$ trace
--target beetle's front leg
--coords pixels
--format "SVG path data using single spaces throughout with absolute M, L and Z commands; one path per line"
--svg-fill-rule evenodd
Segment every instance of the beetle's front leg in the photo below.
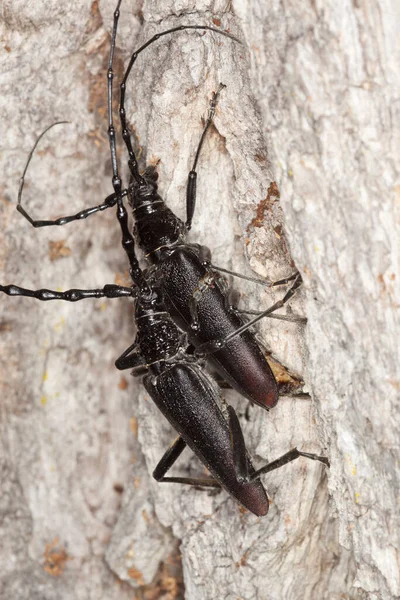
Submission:
M 139 344 L 135 341 L 132 345 L 127 348 L 115 362 L 115 365 L 118 370 L 134 369 L 132 373 L 135 376 L 143 375 L 142 374 L 147 371 L 146 363 L 140 352 Z

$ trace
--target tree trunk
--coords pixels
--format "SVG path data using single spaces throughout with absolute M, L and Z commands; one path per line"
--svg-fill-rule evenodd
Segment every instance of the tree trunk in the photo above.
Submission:
M 207 24 L 229 31 L 244 41 L 242 45 L 213 33 L 181 32 L 152 44 L 137 60 L 127 92 L 128 115 L 142 162 L 158 164 L 160 192 L 170 207 L 185 219 L 185 186 L 214 89 L 224 83 L 215 119 L 200 156 L 196 213 L 189 241 L 209 245 L 215 264 L 250 275 L 279 279 L 299 269 L 305 283 L 285 312 L 308 317 L 307 326 L 265 318 L 257 333 L 268 354 L 293 375 L 288 391 L 304 380 L 301 394 L 284 396 L 269 414 L 227 390 L 225 396 L 238 410 L 248 449 L 257 466 L 274 459 L 293 447 L 329 456 L 331 469 L 303 458 L 263 478 L 271 500 L 269 515 L 260 519 L 242 510 L 228 495 L 154 482 L 151 471 L 175 436 L 137 380 L 115 370 L 113 362 L 134 340 L 133 308 L 128 300 L 88 300 L 73 304 L 1 296 L 1 447 L 0 596 L 12 600 L 165 598 L 249 600 L 372 598 L 385 599 L 400 597 L 398 495 L 399 380 L 398 363 L 399 256 L 397 238 L 399 183 L 394 157 L 399 153 L 399 129 L 396 102 L 399 87 L 398 6 L 395 2 L 320 3 L 150 0 L 144 3 L 123 0 L 115 61 L 116 89 L 131 52 L 157 32 L 182 24 Z M 0 281 L 35 289 L 92 288 L 129 280 L 114 209 L 59 228 L 34 229 L 15 210 L 19 180 L 34 140 L 50 123 L 66 119 L 72 124 L 54 127 L 43 139 L 28 170 L 22 203 L 34 218 L 56 218 L 98 204 L 112 191 L 107 129 L 107 61 L 115 0 L 27 3 L 4 0 L 2 10 L 1 122 L 3 126 Z M 283 296 L 287 288 L 269 289 L 235 279 L 244 306 L 263 310 Z M 195 476 L 204 472 L 199 460 L 186 450 L 172 473 Z M 126 151 L 119 147 L 120 165 L 126 183 Z

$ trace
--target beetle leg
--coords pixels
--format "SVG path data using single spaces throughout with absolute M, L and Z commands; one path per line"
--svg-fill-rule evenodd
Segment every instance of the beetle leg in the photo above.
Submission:
M 215 382 L 218 386 L 219 388 L 224 389 L 233 389 L 231 385 L 222 378 L 218 373 L 219 372 L 213 372 L 212 375 L 212 377 Z
M 252 319 L 224 338 L 212 340 L 198 346 L 195 352 L 195 356 L 202 357 L 215 352 L 223 348 L 234 338 L 253 326 L 257 322 L 263 318 L 268 316 L 275 311 L 282 307 L 294 294 L 297 289 L 301 284 L 301 278 L 299 274 L 295 279 L 293 284 L 291 287 L 282 299 L 269 308 L 262 312 L 257 316 Z
M 224 277 L 218 277 L 214 271 L 214 282 L 224 296 L 225 300 L 225 306 L 227 311 L 231 311 L 237 314 L 252 315 L 260 315 L 263 311 L 246 310 L 238 308 L 240 297 L 240 293 L 234 288 L 229 288 L 227 281 Z M 304 317 L 292 315 L 268 314 L 267 316 L 272 319 L 281 320 L 289 322 L 307 323 L 307 319 Z M 295 278 L 299 274 L 297 273 L 289 277 L 278 282 L 271 283 L 272 286 L 282 285 Z
M 221 272 L 226 273 L 235 277 L 250 281 L 267 287 L 274 287 L 285 284 L 295 279 L 299 275 L 298 271 L 287 277 L 283 279 L 274 282 L 266 279 L 260 279 L 244 275 L 212 264 L 211 268 Z
M 316 460 L 321 462 L 329 468 L 330 464 L 328 458 L 320 456 L 313 454 L 302 452 L 294 448 L 279 458 L 271 462 L 257 470 L 250 476 L 250 481 L 258 478 L 262 475 L 272 471 L 281 467 L 295 460 L 301 456 L 312 460 Z
M 215 285 L 225 297 L 225 305 L 227 310 L 238 314 L 261 315 L 260 311 L 243 310 L 238 308 L 240 293 L 233 288 L 229 288 L 226 278 L 222 276 L 218 277 L 219 271 L 269 287 L 274 287 L 279 285 L 283 285 L 301 276 L 297 272 L 281 280 L 275 282 L 249 277 L 214 265 L 210 263 L 211 255 L 209 248 L 205 246 L 193 245 L 189 245 L 193 247 L 204 267 L 207 269 L 207 273 L 200 282 L 194 293 L 195 298 L 189 300 L 189 306 L 193 324 L 192 329 L 198 329 L 197 312 L 197 306 L 202 294 L 207 287 L 203 285 L 207 278 L 211 283 L 207 286 Z M 306 323 L 308 321 L 303 317 L 284 315 L 268 314 L 267 317 L 292 322 Z
M 247 309 L 241 309 L 237 306 L 241 295 L 236 290 L 232 288 L 229 292 L 228 296 L 229 310 L 231 310 L 237 314 L 250 315 L 256 316 L 262 314 L 263 311 L 258 311 Z M 307 323 L 307 318 L 299 316 L 293 315 L 269 314 L 268 317 L 273 319 L 291 322 L 296 322 L 304 324 Z M 298 273 L 296 273 L 285 279 L 272 283 L 271 287 L 285 284 L 297 277 Z M 257 280 L 247 277 L 257 283 L 262 283 L 262 280 Z M 233 275 L 239 275 L 237 274 L 231 273 Z
M 305 317 L 293 315 L 269 314 L 271 315 L 266 315 L 270 318 L 291 322 L 295 322 L 303 324 L 307 324 L 307 318 Z M 232 308 L 237 314 L 252 315 L 260 315 L 263 311 L 248 310 L 236 308 Z
M 165 477 L 158 481 L 160 482 L 171 483 L 177 483 L 195 486 L 220 488 L 221 486 L 217 481 L 211 478 L 198 479 L 194 478 L 178 477 Z
M 177 483 L 207 487 L 220 487 L 220 484 L 212 478 L 199 479 L 182 477 L 164 477 L 165 473 L 169 470 L 181 454 L 186 446 L 186 443 L 181 436 L 178 436 L 171 446 L 165 453 L 157 465 L 153 472 L 153 477 L 159 482 Z
M 145 361 L 139 352 L 139 346 L 135 341 L 132 345 L 127 348 L 115 362 L 115 365 L 118 370 L 132 369 L 137 369 L 141 372 L 137 372 L 137 376 L 143 374 L 143 368 L 145 364 Z
M 240 297 L 240 293 L 234 288 L 229 288 L 228 283 L 225 277 L 218 277 L 218 273 L 214 272 L 214 282 L 217 288 L 218 287 L 225 298 L 225 306 L 227 311 L 232 311 L 237 314 L 254 315 L 260 315 L 263 311 L 246 310 L 238 308 Z M 273 319 L 291 322 L 307 323 L 307 319 L 304 317 L 292 315 L 269 314 L 265 316 Z M 271 287 L 285 284 L 296 278 L 300 274 L 296 273 L 295 274 L 285 279 L 271 283 Z M 210 266 L 210 272 L 213 272 L 214 267 Z M 259 282 L 256 279 L 252 281 Z
M 166 473 L 172 466 L 179 457 L 185 448 L 186 447 L 186 443 L 181 436 L 178 436 L 162 457 L 153 472 L 153 477 L 158 481 L 163 480 Z

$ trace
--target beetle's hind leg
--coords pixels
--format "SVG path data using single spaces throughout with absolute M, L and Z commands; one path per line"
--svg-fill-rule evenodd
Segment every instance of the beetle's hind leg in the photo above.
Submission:
M 186 443 L 181 436 L 179 436 L 165 453 L 157 465 L 153 472 L 153 476 L 158 482 L 177 483 L 185 484 L 194 486 L 209 487 L 214 487 L 221 488 L 220 484 L 215 480 L 211 478 L 206 478 L 202 479 L 181 477 L 165 477 L 166 473 L 173 465 L 186 447 Z
M 297 272 L 285 278 L 278 281 L 272 282 L 268 280 L 264 280 L 242 275 L 238 273 L 212 265 L 209 266 L 213 270 L 223 272 L 235 277 L 241 278 L 266 287 L 275 287 L 289 283 L 289 282 L 300 278 L 300 274 Z M 260 315 L 264 311 L 258 311 L 247 309 L 240 309 L 238 306 L 240 295 L 234 288 L 230 288 L 227 296 L 228 309 L 238 314 L 249 315 Z M 308 320 L 304 317 L 293 315 L 284 315 L 272 313 L 267 315 L 269 318 L 291 322 L 295 322 L 305 324 Z
M 300 451 L 296 448 L 294 448 L 277 459 L 258 469 L 250 476 L 250 480 L 254 480 L 265 474 L 277 469 L 295 460 L 300 457 L 304 457 L 309 459 L 318 461 L 322 463 L 329 468 L 330 464 L 328 458 L 314 454 L 304 452 Z
M 249 472 L 248 466 L 247 453 L 242 431 L 237 415 L 233 407 L 228 406 L 229 426 L 236 472 L 238 480 L 244 482 L 253 481 L 263 475 L 279 468 L 295 460 L 300 457 L 303 457 L 321 462 L 329 468 L 330 464 L 328 458 L 314 454 L 303 452 L 295 448 L 286 453 L 279 458 L 267 464 L 253 472 Z
M 285 321 L 298 323 L 303 324 L 307 324 L 307 318 L 305 317 L 293 315 L 269 314 L 271 315 L 265 315 L 273 319 Z M 236 313 L 240 315 L 249 315 L 254 316 L 261 315 L 264 311 L 257 311 L 248 309 L 248 310 L 244 309 L 234 308 L 233 309 Z
M 276 281 L 271 281 L 267 279 L 261 279 L 254 277 L 247 276 L 237 272 L 224 268 L 218 266 L 213 264 L 209 264 L 211 268 L 217 271 L 228 274 L 234 277 L 242 279 L 261 285 L 265 287 L 275 287 L 286 284 L 293 280 L 300 275 L 298 271 L 297 271 L 289 276 L 280 280 Z

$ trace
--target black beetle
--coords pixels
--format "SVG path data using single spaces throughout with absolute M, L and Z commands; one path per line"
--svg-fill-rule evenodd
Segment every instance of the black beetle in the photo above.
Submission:
M 129 154 L 128 163 L 131 175 L 128 197 L 135 219 L 135 235 L 139 245 L 152 265 L 147 276 L 151 285 L 160 286 L 169 312 L 178 325 L 186 332 L 197 356 L 210 355 L 210 359 L 220 376 L 237 391 L 252 402 L 266 409 L 272 408 L 278 402 L 278 387 L 271 369 L 250 328 L 258 320 L 271 314 L 289 300 L 301 283 L 300 275 L 296 273 L 278 282 L 256 282 L 270 286 L 283 284 L 295 280 L 283 299 L 246 324 L 229 300 L 233 296 L 219 270 L 241 277 L 242 276 L 211 264 L 211 254 L 208 247 L 186 243 L 186 235 L 191 226 L 196 202 L 196 167 L 205 135 L 213 119 L 219 94 L 223 87 L 222 83 L 211 99 L 209 114 L 188 179 L 187 194 L 187 219 L 185 224 L 167 207 L 157 191 L 158 175 L 154 167 L 147 167 L 143 174 L 140 173 L 126 118 L 125 103 L 126 84 L 132 68 L 139 54 L 152 43 L 162 36 L 189 28 L 206 28 L 201 26 L 181 26 L 156 34 L 136 51 L 132 55 L 120 86 L 120 104 L 119 111 L 123 138 Z M 109 134 L 114 173 L 113 182 L 115 193 L 120 195 L 122 187 L 117 168 L 114 126 L 109 118 Z M 114 32 L 119 18 L 119 3 L 114 15 Z M 109 65 L 109 80 L 113 79 L 112 58 Z M 238 42 L 231 34 L 219 31 Z
M 86 298 L 99 297 L 117 298 L 130 296 L 136 298 L 135 318 L 138 330 L 136 341 L 116 360 L 118 369 L 134 368 L 134 375 L 144 375 L 145 387 L 157 405 L 180 435 L 158 464 L 153 474 L 158 481 L 185 483 L 195 485 L 221 486 L 254 514 L 261 516 L 268 512 L 268 497 L 258 477 L 302 456 L 328 464 L 327 458 L 292 450 L 279 459 L 257 470 L 252 465 L 247 453 L 238 419 L 232 407 L 221 408 L 220 394 L 214 381 L 203 367 L 203 358 L 210 355 L 226 379 L 253 401 L 265 407 L 273 406 L 277 397 L 275 380 L 264 359 L 264 366 L 256 365 L 267 388 L 262 397 L 257 395 L 258 384 L 254 384 L 258 374 L 253 378 L 251 369 L 262 353 L 249 331 L 250 323 L 245 323 L 228 307 L 223 283 L 213 287 L 205 280 L 208 275 L 215 284 L 219 279 L 210 266 L 207 251 L 204 247 L 183 244 L 184 226 L 164 204 L 156 192 L 155 175 L 150 169 L 144 177 L 137 173 L 128 191 L 122 189 L 116 166 L 115 138 L 113 125 L 111 101 L 112 93 L 112 65 L 120 1 L 114 17 L 114 28 L 109 60 L 109 119 L 110 143 L 113 156 L 113 183 L 115 192 L 100 206 L 82 211 L 76 215 L 51 221 L 33 221 L 21 205 L 21 199 L 24 176 L 39 137 L 29 157 L 20 186 L 18 209 L 34 226 L 59 225 L 82 218 L 116 204 L 118 220 L 121 226 L 123 246 L 129 259 L 134 288 L 111 285 L 99 289 L 58 292 L 47 290 L 32 291 L 12 285 L 0 286 L 0 291 L 10 295 L 32 296 L 40 300 L 62 299 L 73 302 Z M 150 254 L 157 266 L 143 273 L 136 256 L 134 239 L 128 228 L 128 216 L 122 200 L 127 195 L 131 198 L 136 213 L 142 211 L 142 225 L 158 211 L 158 221 L 153 222 L 155 232 L 166 214 L 164 232 L 166 243 L 157 247 L 152 246 Z M 186 445 L 190 446 L 216 479 L 195 479 L 164 476 Z M 183 304 L 172 301 L 168 280 L 176 286 L 186 273 L 199 292 L 199 302 L 190 301 L 195 297 L 189 286 Z M 232 377 L 232 364 L 229 359 L 241 359 L 241 368 L 248 371 L 248 378 Z M 177 257 L 181 264 L 186 261 L 190 266 L 174 275 L 173 267 Z M 295 276 L 295 282 L 284 299 L 288 299 L 300 280 Z M 169 226 L 179 233 L 175 239 L 171 239 Z M 187 339 L 198 348 L 192 355 Z M 275 306 L 257 317 L 254 322 L 276 308 Z M 138 238 L 144 243 L 137 220 Z M 164 269 L 173 269 L 165 274 L 160 271 L 160 264 Z M 179 306 L 185 306 L 186 316 L 180 311 Z M 172 315 L 185 332 L 175 324 Z M 134 169 L 130 156 L 131 174 Z M 194 208 L 194 195 L 190 201 Z

